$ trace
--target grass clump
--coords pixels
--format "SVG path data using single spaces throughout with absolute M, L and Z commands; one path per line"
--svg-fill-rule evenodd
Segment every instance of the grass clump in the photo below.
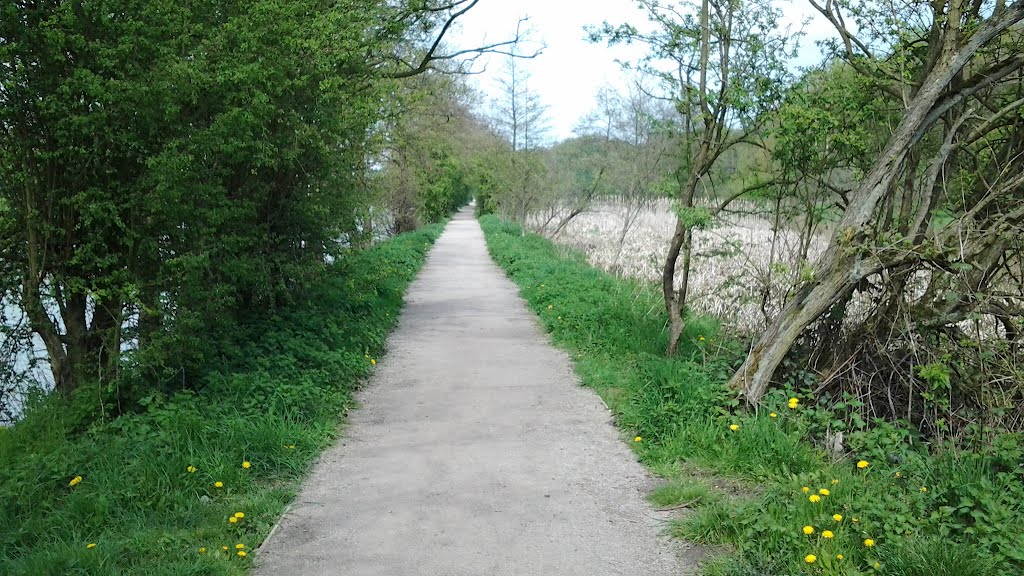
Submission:
M 140 409 L 117 417 L 98 417 L 116 412 L 116 406 L 103 406 L 104 391 L 85 387 L 68 400 L 52 397 L 38 401 L 18 424 L 0 435 L 0 574 L 16 576 L 100 576 L 145 574 L 149 576 L 243 575 L 250 566 L 252 555 L 296 493 L 301 480 L 317 455 L 333 440 L 358 384 L 369 375 L 402 306 L 402 296 L 442 227 L 433 226 L 349 255 L 329 267 L 316 287 L 296 298 L 296 305 L 273 314 L 254 315 L 234 342 L 237 351 L 186 390 L 169 393 L 154 391 L 142 397 Z
M 970 451 L 911 442 L 916 435 L 909 427 L 877 420 L 847 432 L 848 456 L 836 462 L 820 447 L 828 430 L 842 430 L 844 418 L 818 404 L 811 393 L 798 393 L 799 386 L 771 393 L 757 412 L 747 410 L 725 384 L 745 352 L 743 345 L 726 337 L 713 319 L 689 317 L 677 358 L 665 359 L 666 323 L 659 291 L 639 282 L 617 278 L 590 267 L 582 257 L 535 235 L 521 235 L 518 227 L 489 216 L 480 218 L 492 257 L 506 271 L 555 343 L 569 351 L 581 380 L 603 397 L 641 460 L 669 482 L 650 497 L 657 507 L 671 507 L 693 498 L 696 509 L 673 526 L 676 535 L 732 551 L 705 566 L 707 575 L 793 575 L 854 576 L 879 574 L 908 575 L 924 566 L 929 574 L 1005 575 L 1022 573 L 1024 562 L 1024 442 L 1011 435 L 1000 435 L 1000 448 Z M 686 478 L 694 467 L 737 482 L 706 482 L 707 493 Z M 942 554 L 928 554 L 931 541 L 947 546 Z M 960 572 L 969 563 L 974 571 Z
M 684 507 L 694 507 L 707 502 L 713 497 L 710 487 L 704 483 L 690 478 L 680 477 L 669 483 L 659 487 L 651 492 L 648 496 L 648 500 L 656 507 L 661 508 Z

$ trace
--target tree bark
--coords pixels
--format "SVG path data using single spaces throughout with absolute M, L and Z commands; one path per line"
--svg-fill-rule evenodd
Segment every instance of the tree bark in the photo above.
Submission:
M 756 343 L 739 369 L 729 382 L 730 387 L 741 390 L 750 404 L 757 404 L 766 391 L 773 375 L 805 328 L 824 314 L 835 304 L 851 292 L 860 281 L 881 269 L 881 264 L 877 261 L 870 262 L 842 256 L 839 249 L 830 249 L 821 259 L 820 267 L 829 273 L 803 286 Z

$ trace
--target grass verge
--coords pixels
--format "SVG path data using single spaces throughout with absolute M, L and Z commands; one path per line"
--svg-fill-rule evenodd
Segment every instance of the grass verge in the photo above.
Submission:
M 775 391 L 757 413 L 745 410 L 724 384 L 744 352 L 740 344 L 723 338 L 713 318 L 689 318 L 679 357 L 665 359 L 666 332 L 660 295 L 645 284 L 613 277 L 589 266 L 583 257 L 534 235 L 521 235 L 518 227 L 487 216 L 481 218 L 491 255 L 515 283 L 556 344 L 571 353 L 578 376 L 604 398 L 642 461 L 668 482 L 651 496 L 654 505 L 665 508 L 683 505 L 694 509 L 673 527 L 677 535 L 701 543 L 719 545 L 729 552 L 705 566 L 705 573 L 718 576 L 754 576 L 804 574 L 829 576 L 947 574 L 999 576 L 1024 573 L 1024 469 L 1019 439 L 1003 435 L 1004 445 L 978 451 L 940 450 L 909 442 L 911 430 L 878 421 L 847 434 L 848 456 L 834 461 L 821 448 L 825 432 L 840 419 L 816 406 L 812 397 L 789 390 Z M 728 481 L 694 481 L 694 467 Z
M 215 576 L 244 574 L 252 563 L 250 554 L 264 539 L 296 491 L 315 458 L 336 436 L 345 412 L 352 407 L 352 393 L 370 373 L 402 306 L 402 296 L 443 227 L 436 225 L 389 240 L 330 265 L 323 281 L 288 310 L 253 322 L 239 338 L 237 355 L 190 390 L 169 395 L 155 392 L 143 400 L 143 411 L 83 426 L 97 413 L 96 395 L 83 388 L 68 404 L 53 398 L 40 402 L 13 428 L 0 433 L 0 574 L 15 576 L 80 575 Z

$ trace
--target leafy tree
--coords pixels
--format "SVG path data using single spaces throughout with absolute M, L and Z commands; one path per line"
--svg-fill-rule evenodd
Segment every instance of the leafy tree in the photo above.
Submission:
M 30 330 L 43 340 L 57 389 L 66 392 L 91 381 L 113 382 L 127 366 L 138 383 L 178 386 L 232 345 L 248 316 L 283 304 L 322 269 L 326 258 L 360 225 L 357 207 L 365 205 L 367 163 L 378 143 L 374 136 L 396 83 L 484 51 L 502 52 L 509 40 L 467 51 L 450 51 L 442 41 L 447 32 L 478 0 L 419 0 L 352 2 L 257 0 L 240 4 L 213 0 L 184 5 L 162 0 L 25 0 L 0 6 L 0 204 L 0 257 L 5 283 L 2 301 L 15 303 L 25 312 Z M 450 193 L 434 190 L 428 211 L 445 210 L 437 196 Z
M 791 50 L 791 38 L 779 32 L 780 12 L 769 3 L 759 0 L 703 0 L 699 3 L 652 0 L 638 0 L 637 4 L 647 15 L 650 26 L 643 28 L 628 24 L 614 26 L 606 22 L 602 27 L 591 31 L 591 40 L 618 43 L 641 43 L 649 47 L 649 54 L 634 66 L 663 81 L 683 118 L 680 130 L 683 163 L 678 168 L 677 221 L 663 269 L 662 289 L 670 323 L 669 356 L 676 353 L 684 327 L 684 316 L 693 243 L 693 230 L 709 222 L 710 211 L 697 205 L 698 191 L 713 188 L 713 170 L 725 152 L 737 145 L 754 140 L 768 112 L 776 107 L 787 75 L 785 60 Z M 731 196 L 715 212 L 729 203 Z
M 475 121 L 470 112 L 471 94 L 458 77 L 434 72 L 424 74 L 404 82 L 395 93 L 391 124 L 382 130 L 384 141 L 380 161 L 383 165 L 377 183 L 384 205 L 394 218 L 394 233 L 414 229 L 424 222 L 434 222 L 451 214 L 469 201 L 469 187 L 466 181 L 470 153 L 460 140 L 468 132 Z

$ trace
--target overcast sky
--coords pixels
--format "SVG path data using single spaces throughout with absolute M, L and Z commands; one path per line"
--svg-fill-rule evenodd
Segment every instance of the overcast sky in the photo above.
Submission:
M 643 25 L 647 20 L 632 0 L 483 0 L 460 20 L 462 26 L 451 39 L 458 47 L 470 47 L 513 37 L 520 17 L 528 17 L 533 40 L 547 44 L 541 56 L 525 63 L 532 73 L 531 86 L 549 108 L 551 137 L 557 140 L 571 136 L 578 121 L 594 107 L 594 96 L 603 85 L 623 86 L 625 77 L 615 59 L 632 60 L 642 53 L 639 46 L 609 48 L 600 44 L 591 44 L 585 38 L 584 25 L 600 25 L 605 20 L 615 24 L 628 22 Z M 803 0 L 776 1 L 795 31 L 806 18 L 812 19 L 804 29 L 806 36 L 801 42 L 800 57 L 795 64 L 802 66 L 814 64 L 821 58 L 814 41 L 831 35 L 832 27 Z M 479 63 L 486 66 L 486 72 L 472 78 L 470 82 L 492 99 L 497 94 L 497 80 L 503 67 L 503 58 L 494 57 Z

